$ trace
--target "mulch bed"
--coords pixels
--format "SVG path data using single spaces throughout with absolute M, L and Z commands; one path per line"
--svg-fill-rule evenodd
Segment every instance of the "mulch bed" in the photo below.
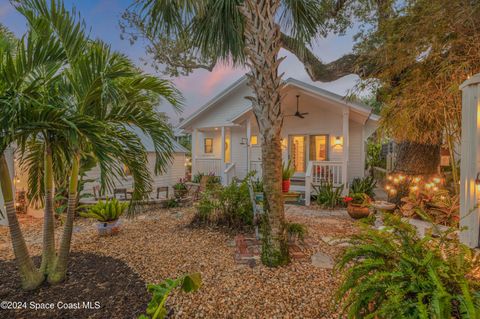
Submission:
M 136 318 L 143 313 L 150 298 L 146 290 L 146 285 L 143 279 L 121 260 L 115 258 L 89 253 L 73 253 L 69 265 L 68 279 L 63 283 L 52 286 L 45 284 L 40 289 L 33 291 L 23 291 L 20 287 L 20 281 L 17 275 L 16 266 L 13 261 L 0 260 L 0 301 L 25 302 L 27 309 L 7 310 L 0 310 L 0 318 Z M 42 303 L 54 303 L 54 309 L 34 310 Z M 81 309 L 58 309 L 67 306 Z M 84 302 L 91 302 L 85 306 Z M 40 258 L 35 258 L 38 263 Z M 33 306 L 32 302 L 38 304 Z

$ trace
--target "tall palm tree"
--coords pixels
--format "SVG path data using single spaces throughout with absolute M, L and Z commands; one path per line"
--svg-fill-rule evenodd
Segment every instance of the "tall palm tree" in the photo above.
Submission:
M 63 280 L 66 272 L 71 242 L 74 216 L 77 204 L 78 186 L 78 176 L 82 156 L 94 156 L 100 168 L 102 188 L 112 188 L 114 179 L 124 177 L 123 164 L 128 167 L 134 181 L 134 192 L 132 197 L 134 201 L 141 199 L 151 191 L 151 177 L 148 171 L 146 152 L 141 141 L 131 128 L 137 128 L 151 137 L 157 154 L 155 166 L 156 173 L 161 173 L 169 162 L 172 152 L 172 134 L 164 116 L 156 111 L 155 107 L 161 99 L 165 99 L 177 109 L 181 106 L 179 93 L 171 86 L 170 82 L 150 76 L 138 70 L 128 58 L 116 52 L 111 51 L 110 47 L 100 41 L 91 41 L 86 35 L 83 21 L 65 8 L 61 1 L 52 1 L 49 6 L 44 0 L 22 1 L 18 9 L 27 19 L 32 29 L 38 36 L 42 37 L 54 34 L 65 57 L 65 64 L 52 90 L 56 93 L 50 103 L 64 111 L 65 121 L 72 125 L 63 131 L 44 132 L 43 139 L 45 154 L 43 178 L 45 182 L 45 208 L 50 209 L 48 202 L 52 196 L 48 192 L 53 176 L 54 166 L 66 166 L 69 173 L 69 182 L 67 214 L 58 256 L 51 258 L 49 241 L 43 242 L 47 267 L 42 269 L 48 276 L 48 280 L 53 283 Z M 29 171 L 35 173 L 41 171 L 36 166 L 42 161 L 30 161 L 31 166 Z M 59 150 L 56 155 L 64 159 L 53 163 L 52 145 Z M 50 229 L 45 229 L 48 236 L 53 236 Z M 50 211 L 46 212 L 46 216 L 50 216 Z
M 288 248 L 286 240 L 284 209 L 281 188 L 281 144 L 280 133 L 283 121 L 283 114 L 280 106 L 282 78 L 278 73 L 278 67 L 282 60 L 277 56 L 281 46 L 282 29 L 287 33 L 292 46 L 298 45 L 297 51 L 301 52 L 320 30 L 323 21 L 322 8 L 319 1 L 313 0 L 190 0 L 173 1 L 152 0 L 140 0 L 135 2 L 134 7 L 150 37 L 161 34 L 179 38 L 188 33 L 192 39 L 191 44 L 201 56 L 218 61 L 246 65 L 250 68 L 248 84 L 256 95 L 250 98 L 262 138 L 262 159 L 266 214 L 263 241 L 262 261 L 267 265 L 274 266 L 288 263 Z
M 22 281 L 22 286 L 26 289 L 32 289 L 39 285 L 43 280 L 42 274 L 36 270 L 30 257 L 16 216 L 14 205 L 13 187 L 8 170 L 4 152 L 9 145 L 15 141 L 25 139 L 28 134 L 37 134 L 38 130 L 45 127 L 58 128 L 61 124 L 54 111 L 48 115 L 49 111 L 45 106 L 42 92 L 44 87 L 51 79 L 61 64 L 62 54 L 58 49 L 58 42 L 51 36 L 40 39 L 30 32 L 22 39 L 16 42 L 9 36 L 10 45 L 0 47 L 0 76 L 2 80 L 0 84 L 0 171 L 2 191 L 7 211 L 7 218 L 14 252 Z M 48 118 L 53 119 L 50 123 Z

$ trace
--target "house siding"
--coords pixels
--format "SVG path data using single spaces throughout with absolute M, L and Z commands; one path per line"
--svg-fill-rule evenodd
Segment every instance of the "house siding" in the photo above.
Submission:
M 362 145 L 363 143 L 362 137 L 363 133 L 363 125 L 353 121 L 349 121 L 349 142 L 350 148 L 349 148 L 348 173 L 348 181 L 350 182 L 356 177 L 364 177 L 364 167 L 362 151 L 363 149 Z
M 154 194 L 156 188 L 160 186 L 168 186 L 170 189 L 180 178 L 184 178 L 186 174 L 185 161 L 186 157 L 184 153 L 174 153 L 171 162 L 166 169 L 164 174 L 155 175 L 155 153 L 149 152 L 147 157 L 148 161 L 148 168 L 153 180 L 153 186 Z M 87 173 L 86 179 L 96 179 L 97 181 L 85 184 L 84 193 L 93 193 L 93 188 L 95 185 L 99 185 L 100 169 L 98 165 Z M 115 181 L 115 188 L 133 188 L 133 178 L 129 175 L 126 179 Z M 173 194 L 172 189 L 168 193 Z

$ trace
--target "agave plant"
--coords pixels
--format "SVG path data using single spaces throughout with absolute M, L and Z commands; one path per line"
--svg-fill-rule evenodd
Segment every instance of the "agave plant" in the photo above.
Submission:
M 80 213 L 80 216 L 87 218 L 92 218 L 97 220 L 100 222 L 110 222 L 118 220 L 126 211 L 129 205 L 128 202 L 121 202 L 115 198 L 113 199 L 108 199 L 104 202 L 100 201 L 88 209 L 88 211 L 84 213 Z

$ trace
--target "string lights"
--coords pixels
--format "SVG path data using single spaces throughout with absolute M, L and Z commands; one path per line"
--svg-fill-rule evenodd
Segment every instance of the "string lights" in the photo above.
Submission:
M 401 185 L 409 185 L 409 189 L 410 193 L 418 193 L 422 191 L 431 191 L 435 192 L 439 191 L 444 181 L 442 177 L 438 176 L 434 176 L 427 178 L 424 176 L 411 176 L 399 173 L 400 174 L 389 174 L 387 177 L 387 182 L 385 186 L 385 189 L 389 195 L 393 196 L 397 194 Z

